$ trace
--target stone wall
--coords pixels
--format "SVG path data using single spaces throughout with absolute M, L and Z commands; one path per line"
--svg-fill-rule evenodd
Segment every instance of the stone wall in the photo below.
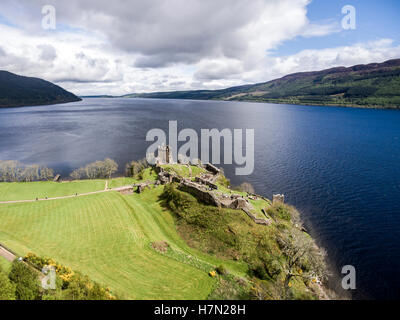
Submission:
M 221 204 L 217 197 L 215 196 L 211 193 L 206 190 L 205 190 L 198 185 L 192 182 L 185 180 L 179 185 L 178 189 L 185 192 L 192 194 L 194 196 L 203 203 L 219 207 L 221 207 Z

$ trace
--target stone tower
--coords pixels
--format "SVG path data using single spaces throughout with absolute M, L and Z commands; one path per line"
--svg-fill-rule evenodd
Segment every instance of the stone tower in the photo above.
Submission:
M 157 162 L 160 164 L 169 164 L 173 163 L 173 161 L 170 146 L 165 146 L 164 144 L 158 147 L 158 155 Z

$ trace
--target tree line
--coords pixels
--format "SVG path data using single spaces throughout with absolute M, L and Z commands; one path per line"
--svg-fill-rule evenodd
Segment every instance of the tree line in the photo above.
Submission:
M 88 179 L 93 179 L 110 178 L 114 173 L 118 171 L 118 164 L 112 159 L 107 158 L 103 161 L 97 161 L 90 163 L 83 167 L 74 170 L 70 175 L 71 178 L 75 180 Z
M 52 169 L 34 164 L 30 165 L 25 165 L 17 161 L 13 160 L 1 161 L 0 159 L 0 182 L 29 182 L 34 181 L 49 180 L 53 179 L 54 175 L 54 171 Z
M 55 175 L 53 169 L 35 164 L 27 165 L 15 160 L 5 160 L 7 161 L 0 160 L 0 182 L 22 182 L 45 181 L 52 180 Z M 118 164 L 113 159 L 107 158 L 102 161 L 94 161 L 80 168 L 73 170 L 70 175 L 70 178 L 74 180 L 93 179 L 110 179 L 118 170 Z M 137 177 L 141 175 L 145 169 L 149 167 L 149 165 L 145 159 L 136 161 L 132 161 L 126 164 L 125 169 L 125 175 L 128 177 Z

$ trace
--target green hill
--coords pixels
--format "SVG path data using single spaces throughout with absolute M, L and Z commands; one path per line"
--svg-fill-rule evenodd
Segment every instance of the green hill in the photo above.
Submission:
M 338 67 L 320 71 L 296 73 L 274 80 L 263 83 L 235 87 L 219 90 L 209 90 L 162 92 L 126 95 L 125 97 L 137 97 L 150 98 L 216 100 L 247 101 L 279 103 L 315 105 L 349 106 L 382 108 L 400 108 L 400 58 L 380 63 L 374 63 L 366 65 L 358 65 L 350 67 Z
M 104 191 L 105 180 L 85 180 L 66 183 L 40 182 L 0 183 L 0 196 L 2 200 L 30 198 L 39 195 L 59 196 L 98 190 L 100 193 L 69 198 L 19 203 L 0 203 L 0 242 L 21 256 L 25 256 L 30 252 L 36 255 L 53 259 L 62 265 L 88 276 L 99 284 L 110 288 L 112 293 L 123 299 L 312 299 L 323 298 L 322 292 L 314 281 L 319 275 L 315 261 L 323 266 L 313 240 L 301 228 L 297 213 L 292 207 L 281 204 L 274 204 L 262 198 L 251 201 L 254 207 L 254 214 L 269 219 L 269 225 L 257 224 L 241 210 L 215 207 L 206 204 L 189 193 L 179 190 L 177 183 L 150 186 L 140 193 L 127 194 L 116 190 Z M 211 192 L 233 195 L 222 175 L 217 182 L 218 189 Z M 108 186 L 117 186 L 133 183 L 132 178 L 119 178 L 108 181 Z M 170 165 L 164 168 L 186 176 L 184 166 Z M 147 181 L 152 168 L 148 168 L 141 182 Z M 196 175 L 203 172 L 202 167 L 191 171 Z M 0 260 L 3 269 L 8 269 L 10 265 Z M 301 248 L 295 244 L 301 240 Z M 267 210 L 263 215 L 261 208 Z
M 71 93 L 52 83 L 38 78 L 20 76 L 6 71 L 0 71 L 0 107 L 13 107 L 28 106 L 47 105 L 71 102 L 82 100 Z

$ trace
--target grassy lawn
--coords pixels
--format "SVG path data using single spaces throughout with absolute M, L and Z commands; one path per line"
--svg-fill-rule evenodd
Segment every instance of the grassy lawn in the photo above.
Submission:
M 26 200 L 35 199 L 36 197 L 41 198 L 50 197 L 48 198 L 72 195 L 76 193 L 80 194 L 95 191 L 105 190 L 105 180 L 83 180 L 81 181 L 76 181 L 59 183 L 53 182 L 31 182 L 9 183 L 5 182 L 0 184 L 0 201 Z
M 162 186 L 139 194 L 125 196 L 115 192 L 104 193 L 83 197 L 42 202 L 0 205 L 0 241 L 21 255 L 32 252 L 42 256 L 48 256 L 65 265 L 89 275 L 92 279 L 111 288 L 116 293 L 130 299 L 204 299 L 211 292 L 216 280 L 208 276 L 206 272 L 196 267 L 156 252 L 149 246 L 152 241 L 166 241 L 176 250 L 217 265 L 220 261 L 213 257 L 199 253 L 188 247 L 176 232 L 174 220 L 169 211 L 163 210 L 157 200 L 162 191 Z

